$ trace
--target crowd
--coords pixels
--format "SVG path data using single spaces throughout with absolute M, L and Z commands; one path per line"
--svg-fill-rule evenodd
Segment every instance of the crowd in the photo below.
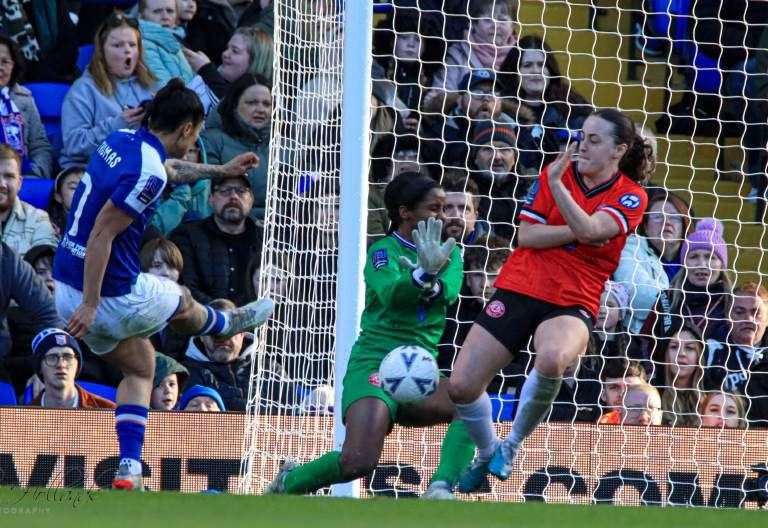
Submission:
M 199 95 L 207 113 L 204 132 L 185 159 L 221 165 L 242 152 L 255 151 L 262 162 L 240 178 L 167 187 L 146 235 L 141 254 L 142 270 L 186 285 L 196 300 L 223 310 L 255 300 L 260 278 L 272 111 L 273 9 L 271 0 L 140 0 L 131 12 L 79 8 L 79 2 L 56 2 L 44 32 L 40 16 L 2 25 L 7 36 L 0 36 L 0 203 L 2 276 L 0 280 L 0 383 L 10 384 L 20 403 L 53 407 L 112 407 L 109 396 L 121 375 L 81 343 L 56 328 L 65 327 L 53 304 L 52 261 L 88 160 L 108 134 L 119 129 L 140 127 L 146 103 L 170 78 L 180 78 Z M 373 98 L 368 233 L 370 244 L 388 232 L 388 218 L 383 208 L 383 188 L 398 174 L 423 174 L 438 180 L 446 192 L 444 235 L 456 238 L 463 250 L 465 277 L 459 302 L 451 308 L 439 351 L 439 366 L 448 372 L 472 323 L 493 293 L 493 280 L 516 243 L 517 213 L 536 192 L 538 172 L 574 138 L 594 106 L 570 85 L 548 43 L 517 24 L 515 2 L 478 0 L 402 0 L 379 20 L 374 32 Z M 570 367 L 549 419 L 612 424 L 742 427 L 768 427 L 768 290 L 757 282 L 732 282 L 728 247 L 720 220 L 696 217 L 685 197 L 667 189 L 655 175 L 657 150 L 653 130 L 637 127 L 646 144 L 644 182 L 650 198 L 641 227 L 629 237 L 616 273 L 607 284 L 588 353 Z M 246 407 L 255 337 L 247 333 L 220 340 L 209 337 L 185 339 L 168 328 L 152 337 L 157 353 L 152 408 L 159 410 L 243 411 Z M 327 387 L 302 384 L 302 367 L 316 380 L 328 375 L 327 357 L 289 350 L 295 338 L 286 334 L 269 343 L 286 354 L 269 354 L 257 363 L 270 381 L 261 385 L 265 412 L 329 412 L 334 404 Z M 310 208 L 295 205 L 295 216 L 310 215 L 317 224 L 310 266 L 325 270 L 335 268 L 333 228 L 338 220 L 338 187 L 317 181 Z M 61 109 L 62 144 L 50 143 L 32 94 L 23 84 L 27 70 L 31 80 L 71 82 Z M 490 387 L 500 403 L 499 416 L 513 416 L 513 403 L 531 366 L 530 350 L 521 350 Z M 326 171 L 329 136 L 304 130 L 293 138 L 302 146 L 296 165 Z M 45 210 L 18 198 L 24 182 L 35 178 L 52 179 L 54 191 Z M 78 72 L 67 40 L 95 45 L 89 64 Z M 326 82 L 315 78 L 290 80 L 308 94 Z M 268 269 L 272 292 L 285 294 L 280 274 Z M 329 122 L 339 117 L 339 107 L 327 106 L 320 113 Z M 321 306 L 318 326 L 333 320 L 332 309 Z M 297 103 L 296 117 L 309 111 Z

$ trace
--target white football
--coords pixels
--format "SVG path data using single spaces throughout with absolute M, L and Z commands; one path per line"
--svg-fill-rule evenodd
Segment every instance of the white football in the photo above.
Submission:
M 399 403 L 414 403 L 424 399 L 436 391 L 439 378 L 439 371 L 436 361 L 428 351 L 418 345 L 404 345 L 396 348 L 387 354 L 380 366 L 379 377 L 384 391 Z

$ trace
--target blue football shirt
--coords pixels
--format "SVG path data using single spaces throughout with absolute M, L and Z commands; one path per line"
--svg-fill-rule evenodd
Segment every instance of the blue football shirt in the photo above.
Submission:
M 167 181 L 164 163 L 166 156 L 165 150 L 158 138 L 143 128 L 136 131 L 121 130 L 111 133 L 94 153 L 75 192 L 67 220 L 66 229 L 55 256 L 53 275 L 55 279 L 83 291 L 85 254 L 88 240 L 94 227 L 96 218 L 108 200 L 133 218 L 133 222 L 115 238 L 102 285 L 101 296 L 106 297 L 122 296 L 130 292 L 140 272 L 139 254 L 142 240 L 148 222 L 154 212 Z

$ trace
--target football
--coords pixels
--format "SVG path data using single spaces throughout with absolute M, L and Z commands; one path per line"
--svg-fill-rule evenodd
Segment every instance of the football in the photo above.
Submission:
M 424 399 L 436 391 L 439 375 L 437 363 L 431 354 L 422 347 L 415 345 L 398 346 L 386 355 L 380 366 L 379 377 L 384 391 L 399 403 L 414 403 Z

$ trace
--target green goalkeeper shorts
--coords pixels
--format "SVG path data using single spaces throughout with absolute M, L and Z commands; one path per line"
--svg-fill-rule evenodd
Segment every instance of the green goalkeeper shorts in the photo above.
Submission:
M 379 369 L 381 360 L 356 360 L 350 357 L 343 383 L 342 406 L 342 417 L 345 422 L 347 411 L 352 404 L 363 398 L 376 398 L 383 401 L 389 409 L 391 423 L 395 424 L 399 404 L 390 397 L 382 388 L 379 376 Z

